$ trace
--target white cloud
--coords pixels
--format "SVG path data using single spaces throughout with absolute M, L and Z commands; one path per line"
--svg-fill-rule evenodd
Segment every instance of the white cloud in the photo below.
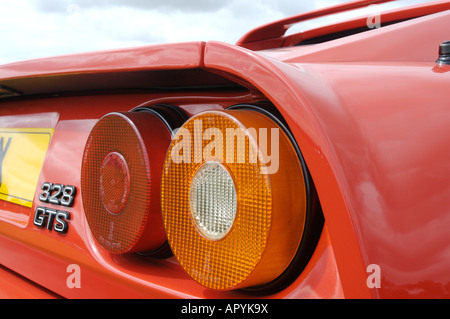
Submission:
M 216 40 L 233 43 L 249 30 L 257 26 L 289 15 L 298 13 L 311 6 L 299 3 L 294 6 L 290 0 L 277 1 L 273 0 L 254 1 L 240 0 L 154 0 L 150 1 L 140 0 L 17 0 L 13 1 L 3 1 L 0 13 L 0 26 L 2 42 L 0 49 L 0 64 L 27 59 L 86 51 L 144 45 L 149 44 L 200 40 L 201 41 Z
M 218 40 L 230 43 L 234 43 L 249 30 L 263 24 L 292 15 L 317 8 L 346 1 L 344 0 L 317 0 L 313 1 L 267 0 L 256 1 L 246 0 L 119 0 L 16 0 L 14 1 L 2 1 L 0 12 L 0 31 L 2 42 L 0 48 L 0 64 L 34 58 L 79 52 L 173 42 Z

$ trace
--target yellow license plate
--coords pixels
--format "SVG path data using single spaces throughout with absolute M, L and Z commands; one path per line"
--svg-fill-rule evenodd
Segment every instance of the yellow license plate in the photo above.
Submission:
M 4 129 L 0 128 L 0 199 L 28 207 L 32 206 L 34 196 L 38 180 L 43 163 L 54 129 L 42 128 L 10 128 Z

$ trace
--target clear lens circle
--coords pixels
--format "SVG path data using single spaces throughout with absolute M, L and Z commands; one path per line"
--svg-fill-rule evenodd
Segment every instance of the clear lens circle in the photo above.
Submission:
M 229 172 L 224 166 L 217 162 L 212 161 L 202 164 L 195 174 L 191 182 L 189 198 L 191 214 L 198 231 L 205 237 L 210 240 L 218 240 L 224 238 L 230 230 L 236 217 L 237 206 L 236 191 L 235 185 L 232 177 Z

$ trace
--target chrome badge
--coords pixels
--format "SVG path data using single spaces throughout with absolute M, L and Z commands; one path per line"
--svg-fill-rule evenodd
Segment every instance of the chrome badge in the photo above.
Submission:
M 34 224 L 38 227 L 56 231 L 58 233 L 63 234 L 67 233 L 69 226 L 69 220 L 71 220 L 71 216 L 70 212 L 63 210 L 41 206 L 38 206 L 35 211 L 34 220 Z M 44 191 L 39 195 L 39 199 L 41 202 L 59 206 L 63 206 L 68 208 L 73 206 L 76 194 L 76 187 L 69 185 L 55 184 L 47 182 L 42 184 L 41 190 Z

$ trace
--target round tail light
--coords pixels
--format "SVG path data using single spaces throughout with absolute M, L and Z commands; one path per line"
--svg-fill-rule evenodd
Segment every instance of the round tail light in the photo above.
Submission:
M 160 186 L 161 172 L 166 152 L 171 140 L 171 133 L 165 124 L 154 114 L 146 112 L 110 113 L 101 118 L 93 128 L 88 138 L 83 157 L 81 180 L 81 189 L 84 209 L 89 226 L 95 238 L 104 248 L 113 253 L 149 252 L 159 250 L 167 241 L 161 216 L 160 203 Z
M 303 165 L 289 138 L 276 123 L 264 115 L 251 110 L 228 110 L 202 113 L 188 120 L 178 131 L 173 139 L 166 157 L 162 175 L 162 215 L 171 249 L 187 273 L 200 284 L 216 290 L 226 290 L 253 287 L 266 284 L 276 279 L 287 269 L 297 253 L 304 233 L 307 210 L 307 195 Z

